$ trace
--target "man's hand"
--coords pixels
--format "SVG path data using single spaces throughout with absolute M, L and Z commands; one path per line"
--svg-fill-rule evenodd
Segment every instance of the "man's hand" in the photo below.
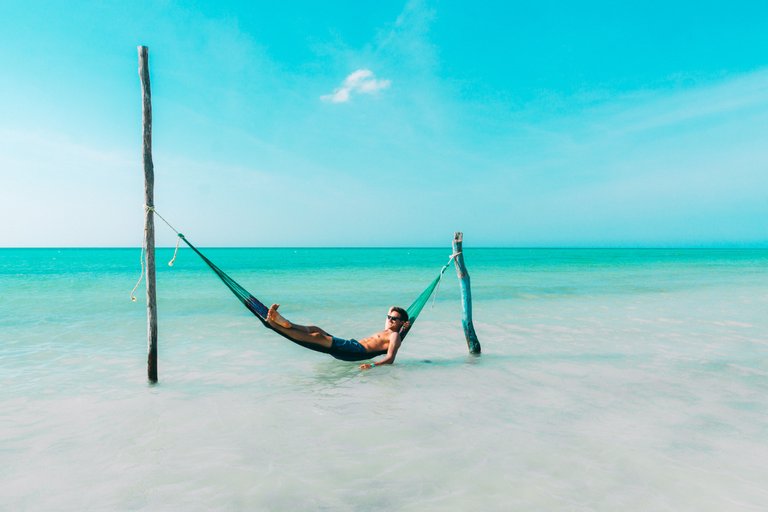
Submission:
M 370 369 L 374 367 L 375 366 L 371 363 L 365 363 L 361 365 L 360 364 L 360 369 L 366 370 L 364 369 Z

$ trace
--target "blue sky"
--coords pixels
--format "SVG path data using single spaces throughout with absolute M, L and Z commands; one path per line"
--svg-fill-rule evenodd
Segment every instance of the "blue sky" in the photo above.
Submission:
M 454 231 L 464 230 L 467 246 L 768 246 L 768 2 L 643 2 L 629 8 L 621 2 L 382 1 L 290 2 L 47 2 L 6 0 L 0 4 L 0 177 L 0 246 L 139 246 L 142 236 L 141 108 L 136 46 L 149 46 L 154 120 L 155 199 L 158 211 L 200 246 L 448 246 Z M 173 245 L 174 234 L 159 226 L 158 244 Z

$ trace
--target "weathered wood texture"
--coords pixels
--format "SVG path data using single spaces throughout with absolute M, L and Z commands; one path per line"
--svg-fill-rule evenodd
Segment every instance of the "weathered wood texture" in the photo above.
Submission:
M 462 323 L 468 347 L 470 353 L 478 355 L 481 353 L 481 347 L 473 326 L 472 313 L 472 303 L 469 273 L 466 268 L 462 252 L 463 236 L 461 232 L 454 233 L 453 248 L 453 253 L 457 255 L 454 260 L 458 277 L 460 282 L 460 286 L 462 298 Z
M 142 88 L 143 120 L 143 164 L 145 180 L 145 207 L 144 240 L 146 267 L 147 314 L 148 322 L 148 378 L 151 383 L 156 383 L 158 379 L 157 314 L 156 291 L 154 216 L 152 209 L 154 205 L 154 172 L 152 156 L 152 120 L 151 95 L 148 56 L 148 48 L 144 46 L 138 46 L 139 62 L 139 74 Z

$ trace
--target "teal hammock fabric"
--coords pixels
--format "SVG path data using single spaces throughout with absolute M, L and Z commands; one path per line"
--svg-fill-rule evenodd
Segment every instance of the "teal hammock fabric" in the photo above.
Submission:
M 265 327 L 293 342 L 310 350 L 328 354 L 338 359 L 349 361 L 366 360 L 385 353 L 386 351 L 369 352 L 364 354 L 354 355 L 335 351 L 331 348 L 295 339 L 280 331 L 273 328 L 267 321 L 268 307 L 250 293 L 211 261 L 179 232 L 178 237 L 186 243 L 213 271 L 247 309 L 252 312 Z M 442 268 L 437 276 L 415 300 L 407 309 L 410 323 L 407 329 L 401 330 L 401 338 L 405 338 L 438 285 L 443 274 L 450 264 L 453 258 L 451 258 Z

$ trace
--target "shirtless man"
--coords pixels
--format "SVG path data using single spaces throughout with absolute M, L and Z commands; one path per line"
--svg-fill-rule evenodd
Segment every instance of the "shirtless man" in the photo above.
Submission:
M 380 353 L 386 350 L 386 356 L 378 362 L 361 364 L 360 369 L 367 369 L 386 364 L 393 364 L 398 350 L 402 342 L 400 331 L 409 324 L 407 312 L 403 308 L 397 307 L 390 308 L 385 323 L 384 330 L 358 341 L 354 340 L 347 340 L 334 337 L 318 327 L 293 324 L 277 312 L 279 304 L 274 304 L 268 309 L 267 321 L 273 328 L 295 339 L 305 342 L 312 343 L 336 350 L 358 355 L 363 358 L 366 353 Z

